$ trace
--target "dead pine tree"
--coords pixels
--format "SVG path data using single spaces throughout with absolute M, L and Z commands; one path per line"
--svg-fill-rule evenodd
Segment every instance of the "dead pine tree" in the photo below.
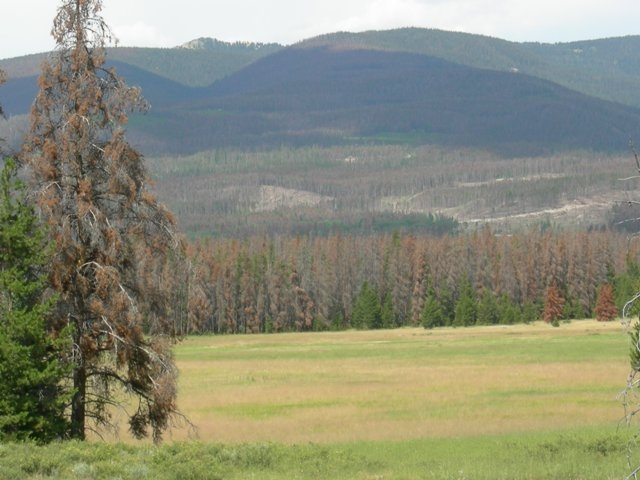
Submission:
M 58 47 L 43 67 L 39 80 L 39 90 L 32 109 L 30 130 L 25 140 L 22 158 L 30 170 L 39 214 L 47 224 L 55 246 L 55 254 L 49 266 L 49 284 L 60 296 L 50 323 L 55 329 L 71 326 L 73 347 L 68 353 L 72 366 L 73 399 L 70 406 L 71 438 L 84 439 L 89 429 L 113 426 L 111 414 L 113 407 L 126 410 L 131 432 L 137 439 L 150 435 L 158 442 L 177 412 L 176 401 L 177 372 L 170 350 L 174 330 L 171 317 L 175 310 L 174 302 L 157 279 L 149 278 L 168 258 L 180 255 L 181 243 L 174 234 L 174 219 L 147 189 L 148 180 L 142 157 L 124 138 L 128 112 L 147 108 L 139 89 L 127 86 L 114 70 L 105 68 L 105 47 L 114 40 L 101 15 L 101 0 L 62 0 L 51 31 Z

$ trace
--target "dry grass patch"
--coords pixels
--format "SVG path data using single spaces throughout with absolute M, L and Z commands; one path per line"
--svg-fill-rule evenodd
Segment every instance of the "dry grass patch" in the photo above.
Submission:
M 364 440 L 402 440 L 414 438 L 475 435 L 616 424 L 623 414 L 617 395 L 623 388 L 628 368 L 627 339 L 620 324 L 580 321 L 553 328 L 545 324 L 436 330 L 408 329 L 381 331 L 241 336 L 190 337 L 178 347 L 176 353 L 181 374 L 179 399 L 181 408 L 198 427 L 200 440 L 225 442 L 270 441 L 289 443 Z M 177 431 L 173 438 L 182 438 L 183 432 Z

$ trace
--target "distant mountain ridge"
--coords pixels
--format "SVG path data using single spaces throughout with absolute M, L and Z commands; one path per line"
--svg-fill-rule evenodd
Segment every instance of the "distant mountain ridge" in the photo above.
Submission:
M 550 44 L 530 42 L 518 43 L 481 35 L 422 28 L 405 28 L 401 29 L 355 33 L 342 32 L 323 35 L 300 42 L 298 46 L 306 47 L 329 46 L 340 48 L 367 48 L 429 55 L 476 68 L 505 71 L 516 71 L 543 78 L 589 95 L 634 106 L 640 107 L 640 36 L 631 36 Z
M 270 50 L 283 48 L 281 44 L 273 43 L 249 42 L 228 42 L 208 37 L 201 37 L 185 43 L 176 47 L 180 49 L 203 50 L 236 49 L 240 51 L 245 50 L 257 50 L 266 49 Z
M 275 44 L 228 43 L 212 39 L 197 39 L 180 48 L 168 49 L 110 48 L 107 58 L 132 85 L 140 85 L 153 107 L 148 116 L 132 118 L 129 135 L 153 153 L 188 153 L 220 147 L 271 147 L 280 145 L 341 144 L 352 142 L 411 142 L 476 147 L 517 154 L 564 149 L 620 150 L 626 148 L 629 138 L 640 138 L 640 47 L 640 36 L 552 45 L 509 42 L 489 37 L 424 29 L 402 29 L 389 31 L 322 35 L 288 47 Z M 0 62 L 9 73 L 10 81 L 0 89 L 0 98 L 8 114 L 26 113 L 35 92 L 35 65 L 44 57 L 32 56 Z
M 284 48 L 278 44 L 259 44 L 248 42 L 225 42 L 213 39 L 197 39 L 183 45 L 172 48 L 115 47 L 107 49 L 107 58 L 111 61 L 125 63 L 175 82 L 188 86 L 208 86 L 218 79 L 237 71 L 256 60 Z M 42 53 L 9 59 L 0 60 L 0 68 L 5 70 L 10 78 L 17 79 L 39 75 L 41 63 L 47 58 L 48 53 Z
M 510 153 L 539 153 L 546 150 L 581 149 L 607 150 L 626 147 L 630 138 L 640 135 L 640 110 L 586 96 L 545 80 L 522 74 L 473 68 L 424 55 L 376 50 L 292 47 L 266 57 L 200 91 L 201 98 L 189 105 L 157 111 L 156 116 L 163 119 L 165 139 L 174 135 L 189 143 L 202 142 L 195 149 L 246 145 L 254 148 L 262 146 L 321 144 L 341 144 L 349 141 L 432 143 L 455 146 L 478 147 Z M 137 126 L 150 134 L 143 122 Z M 148 124 L 155 129 L 156 119 Z
M 293 47 L 306 48 L 322 46 L 384 50 L 392 52 L 415 53 L 442 58 L 451 62 L 484 69 L 507 71 L 514 70 L 543 78 L 592 96 L 640 107 L 640 35 L 552 44 L 530 42 L 518 43 L 481 35 L 422 28 L 403 28 L 390 30 L 355 33 L 343 32 L 331 33 L 300 41 Z M 227 42 L 211 38 L 199 38 L 173 48 L 147 48 L 121 47 L 108 49 L 108 56 L 112 60 L 130 64 L 188 86 L 207 86 L 263 57 L 287 47 L 275 43 Z M 0 65 L 13 78 L 37 75 L 45 53 L 1 60 Z

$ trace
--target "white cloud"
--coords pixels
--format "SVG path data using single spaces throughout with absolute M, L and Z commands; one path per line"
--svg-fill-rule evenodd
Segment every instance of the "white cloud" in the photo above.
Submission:
M 121 45 L 146 47 L 149 46 L 172 46 L 169 36 L 158 30 L 158 28 L 141 21 L 130 24 L 119 25 L 113 26 L 113 32 Z
M 342 21 L 337 22 L 338 30 L 356 31 L 415 25 L 422 22 L 427 15 L 428 6 L 414 0 L 374 0 L 359 13 Z
M 291 43 L 313 36 L 340 30 L 356 31 L 414 26 L 479 33 L 516 41 L 526 40 L 548 42 L 578 40 L 640 33 L 640 1 L 636 0 L 326 0 L 212 0 L 182 0 L 178 3 L 159 0 L 105 0 L 103 14 L 123 46 L 174 46 L 201 36 L 209 36 L 229 40 L 277 41 Z M 0 17 L 3 21 L 2 40 L 0 44 L 0 58 L 50 49 L 54 46 L 49 33 L 58 0 L 0 0 Z

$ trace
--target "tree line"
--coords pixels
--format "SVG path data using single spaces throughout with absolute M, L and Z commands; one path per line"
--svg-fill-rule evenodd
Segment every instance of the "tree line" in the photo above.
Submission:
M 510 235 L 497 235 L 488 226 L 472 234 L 442 237 L 399 233 L 365 236 L 332 235 L 324 237 L 254 237 L 243 240 L 203 239 L 191 242 L 188 247 L 189 272 L 175 276 L 177 289 L 184 278 L 188 278 L 189 316 L 178 329 L 183 333 L 247 333 L 362 328 L 387 328 L 422 325 L 426 327 L 528 322 L 547 317 L 545 309 L 551 301 L 549 295 L 557 295 L 563 305 L 550 319 L 563 319 L 601 317 L 596 310 L 602 290 L 618 308 L 634 293 L 640 279 L 638 264 L 638 246 L 624 235 L 609 231 L 575 232 L 533 229 Z

